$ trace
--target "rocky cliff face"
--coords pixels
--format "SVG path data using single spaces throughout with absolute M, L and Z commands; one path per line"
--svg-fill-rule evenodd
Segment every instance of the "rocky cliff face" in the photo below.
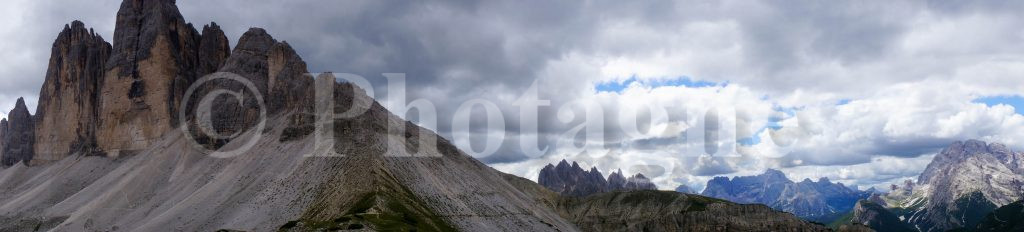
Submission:
M 212 116 L 214 132 L 231 135 L 255 125 L 261 109 L 273 114 L 289 111 L 312 112 L 312 77 L 307 75 L 306 64 L 287 43 L 276 41 L 260 29 L 254 29 L 240 39 L 238 49 L 232 51 L 223 32 L 215 22 L 205 26 L 201 34 L 182 18 L 173 0 L 149 1 L 124 1 L 118 13 L 113 45 L 109 44 L 78 20 L 66 25 L 54 42 L 47 74 L 42 88 L 34 126 L 34 137 L 20 140 L 33 142 L 33 149 L 20 149 L 17 156 L 43 163 L 52 162 L 76 153 L 84 155 L 117 155 L 123 151 L 130 152 L 146 148 L 156 139 L 179 125 L 179 112 L 192 118 L 197 97 L 215 89 L 242 90 L 240 83 L 215 82 L 197 89 L 192 96 L 184 96 L 186 90 L 200 77 L 218 71 L 240 74 L 256 86 L 265 105 L 261 106 L 250 92 L 241 103 L 227 97 L 217 98 Z M 201 136 L 196 140 L 215 147 L 226 144 L 229 139 L 214 139 Z M 191 97 L 191 108 L 179 109 L 186 97 Z M 198 125 L 189 125 L 195 131 Z
M 178 125 L 178 111 L 186 90 L 197 78 L 216 71 L 225 63 L 230 52 L 227 38 L 215 23 L 205 26 L 201 35 L 181 17 L 173 0 L 133 1 L 123 1 L 117 15 L 113 45 L 108 43 L 81 22 L 75 21 L 65 26 L 54 41 L 49 64 L 35 117 L 32 156 L 22 155 L 39 163 L 53 162 L 74 154 L 90 155 L 117 154 L 123 151 L 136 151 L 146 148 L 152 141 Z
M 100 95 L 99 112 L 100 120 L 97 132 L 97 143 L 102 150 L 116 154 L 122 151 L 134 151 L 146 148 L 157 138 L 178 125 L 177 114 L 187 88 L 199 77 L 206 74 L 216 64 L 225 59 L 226 44 L 221 31 L 211 26 L 209 35 L 200 35 L 192 25 L 184 21 L 173 0 L 159 0 L 147 1 L 133 0 L 123 2 L 118 12 L 114 33 L 112 54 L 107 62 Z M 213 44 L 202 45 L 205 41 Z
M 35 133 L 35 155 L 33 159 L 36 163 L 53 162 L 74 153 L 94 154 L 98 151 L 95 134 L 96 126 L 99 121 L 98 111 L 100 80 L 103 76 L 105 64 L 110 55 L 112 46 L 79 21 L 74 21 L 62 30 L 53 44 L 49 64 L 36 111 L 37 123 Z
M 34 122 L 33 117 L 29 112 L 23 98 L 18 98 L 15 107 L 9 112 L 7 126 L 4 132 L 3 152 L 0 156 L 0 160 L 4 166 L 10 166 L 20 162 L 30 162 L 34 154 Z
M 793 213 L 800 217 L 817 220 L 822 217 L 827 217 L 846 212 L 853 208 L 858 199 L 863 199 L 869 197 L 870 193 L 849 188 L 840 183 L 833 183 L 826 178 L 821 178 L 817 182 L 806 179 L 800 182 L 794 182 L 788 179 L 781 171 L 770 169 L 758 176 L 743 176 L 730 179 L 726 177 L 716 177 L 709 181 L 702 195 L 719 198 L 741 203 L 757 203 L 764 204 L 776 209 Z
M 578 163 L 574 162 L 570 165 L 566 160 L 563 160 L 556 165 L 549 164 L 541 170 L 538 179 L 538 183 L 557 193 L 570 196 L 585 196 L 593 194 L 614 191 L 649 190 L 655 190 L 658 188 L 648 179 L 640 173 L 626 179 L 622 174 L 622 171 L 612 172 L 606 180 L 596 167 L 586 171 L 580 167 Z

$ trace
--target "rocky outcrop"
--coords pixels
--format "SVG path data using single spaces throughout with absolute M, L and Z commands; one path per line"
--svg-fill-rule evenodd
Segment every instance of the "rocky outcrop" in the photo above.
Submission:
M 44 83 L 40 91 L 40 96 L 36 112 L 35 153 L 33 160 L 40 163 L 56 161 L 74 153 L 93 154 L 98 153 L 95 132 L 99 120 L 98 109 L 100 81 L 104 73 L 105 63 L 110 56 L 111 45 L 79 21 L 74 21 L 63 29 L 54 42 Z
M 541 170 L 538 179 L 538 183 L 553 191 L 569 196 L 585 196 L 593 194 L 614 191 L 649 190 L 655 190 L 658 188 L 648 179 L 640 173 L 628 178 L 623 177 L 621 169 L 611 173 L 606 181 L 603 175 L 594 167 L 587 171 L 581 168 L 578 163 L 574 162 L 570 165 L 566 160 L 562 160 L 556 165 L 549 164 Z
M 0 156 L 0 163 L 5 166 L 10 166 L 22 162 L 30 162 L 34 154 L 34 122 L 33 117 L 29 112 L 23 98 L 18 98 L 14 109 L 12 109 L 8 115 L 8 120 L 6 128 L 4 132 L 3 150 Z
M 832 217 L 848 211 L 853 208 L 857 201 L 871 196 L 869 192 L 852 189 L 840 183 L 834 183 L 826 178 L 820 178 L 817 182 L 806 179 L 800 182 L 794 182 L 790 180 L 780 170 L 768 169 L 765 173 L 755 176 L 740 176 L 730 179 L 726 177 L 716 177 L 709 181 L 702 195 L 719 198 L 741 203 L 755 203 L 764 204 L 776 209 L 793 213 L 803 218 L 814 220 L 828 221 Z

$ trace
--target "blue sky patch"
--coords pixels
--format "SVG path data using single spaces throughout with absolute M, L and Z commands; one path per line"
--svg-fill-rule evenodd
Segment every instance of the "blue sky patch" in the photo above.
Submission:
M 849 99 L 840 99 L 837 103 L 836 105 L 839 106 L 848 104 L 852 101 Z
M 724 87 L 728 85 L 728 82 L 720 83 L 696 80 L 696 81 L 689 77 L 684 76 L 670 79 L 654 80 L 638 80 L 637 76 L 634 75 L 624 81 L 618 82 L 610 82 L 600 83 L 595 86 L 595 90 L 598 92 L 612 92 L 621 93 L 626 88 L 635 83 L 639 83 L 652 88 L 667 86 L 683 86 L 691 88 L 695 88 L 719 86 Z
M 780 112 L 785 114 L 785 117 L 781 117 L 773 116 L 769 118 L 767 123 L 752 135 L 748 137 L 738 139 L 737 141 L 740 145 L 749 146 L 755 145 L 761 142 L 759 135 L 765 131 L 769 129 L 774 130 L 779 130 L 783 128 L 781 122 L 787 119 L 794 117 L 796 112 L 802 109 L 802 107 L 782 107 L 778 105 L 773 106 L 773 110 Z
M 982 103 L 988 106 L 993 106 L 1002 104 L 1007 105 L 1014 107 L 1016 113 L 1024 115 L 1024 97 L 1018 95 L 1016 96 L 998 96 L 984 97 L 976 99 L 972 102 Z

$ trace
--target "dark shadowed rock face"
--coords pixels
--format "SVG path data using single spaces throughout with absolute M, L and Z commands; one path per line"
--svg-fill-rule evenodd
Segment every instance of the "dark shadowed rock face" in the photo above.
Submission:
M 252 28 L 240 38 L 237 46 L 220 71 L 234 73 L 247 78 L 254 83 L 259 90 L 265 97 L 270 112 L 275 113 L 290 110 L 312 111 L 313 77 L 308 74 L 307 67 L 305 63 L 287 42 L 279 42 L 260 28 Z
M 34 142 L 34 121 L 25 104 L 23 99 L 19 98 L 16 103 L 15 107 L 8 115 L 9 120 L 7 124 L 7 128 L 4 133 L 3 152 L 0 156 L 0 160 L 4 166 L 10 166 L 22 161 L 29 162 L 32 158 L 34 154 L 33 148 Z
M 95 132 L 98 121 L 98 103 L 100 80 L 103 76 L 105 64 L 111 52 L 111 45 L 79 21 L 74 21 L 63 29 L 53 44 L 49 64 L 36 111 L 35 149 L 36 155 L 32 158 L 39 163 L 55 161 L 74 153 L 90 154 L 97 151 Z
M 564 195 L 573 196 L 585 196 L 593 194 L 614 191 L 647 190 L 656 190 L 657 188 L 651 181 L 641 174 L 637 174 L 629 178 L 625 178 L 620 170 L 611 173 L 606 181 L 603 175 L 595 168 L 591 168 L 588 172 L 581 168 L 578 163 L 574 162 L 570 165 L 566 160 L 563 160 L 556 165 L 549 164 L 542 169 L 538 178 L 539 183 L 549 189 Z
M 214 90 L 226 90 L 243 93 L 242 99 L 224 96 L 215 99 L 211 114 L 213 130 L 221 134 L 232 134 L 256 127 L 263 109 L 270 115 L 295 111 L 305 114 L 293 114 L 296 123 L 310 122 L 306 116 L 311 116 L 314 90 L 313 79 L 308 73 L 305 63 L 287 43 L 277 41 L 263 29 L 252 28 L 243 34 L 235 48 L 217 71 L 236 74 L 253 85 L 255 90 L 249 89 L 242 83 L 234 80 L 220 79 L 205 83 L 192 96 L 204 96 Z M 227 143 L 231 139 L 212 139 L 202 133 L 192 133 L 198 135 L 196 139 L 215 148 Z M 187 111 L 191 117 L 194 104 L 190 104 Z M 300 134 L 290 130 L 288 139 Z M 193 125 L 189 124 L 193 131 L 199 129 Z M 213 30 L 210 26 L 203 31 Z
M 862 200 L 857 202 L 852 212 L 852 216 L 849 223 L 863 225 L 880 232 L 908 232 L 917 231 L 911 225 L 904 222 L 896 215 L 891 212 L 884 207 L 875 203 L 866 200 Z
M 4 119 L 0 119 L 0 161 L 2 161 L 3 154 L 5 154 L 5 139 L 7 132 L 8 126 L 8 122 L 6 118 L 2 118 Z M 0 162 L 0 165 L 2 165 L 2 162 Z
M 1003 206 L 995 210 L 983 218 L 974 231 L 985 232 L 1012 231 L 1024 231 L 1024 201 L 1018 201 L 1013 203 Z
M 833 183 L 826 178 L 821 178 L 817 182 L 806 179 L 800 182 L 794 182 L 788 179 L 781 171 L 770 169 L 758 176 L 741 176 L 730 179 L 726 177 L 716 177 L 709 181 L 702 195 L 719 198 L 741 203 L 757 203 L 764 204 L 776 209 L 793 213 L 803 218 L 814 219 L 840 214 L 853 208 L 858 199 L 863 199 L 869 197 L 870 193 L 849 188 L 840 183 Z
M 201 77 L 207 74 L 216 72 L 225 62 L 231 53 L 230 45 L 228 39 L 217 23 L 211 22 L 211 24 L 203 26 L 202 34 L 200 39 L 196 71 L 197 76 Z
M 186 23 L 175 5 L 175 0 L 131 0 L 123 1 L 117 14 L 114 36 L 113 54 L 107 64 L 107 70 L 117 69 L 119 76 L 139 79 L 144 73 L 138 62 L 157 56 L 170 55 L 168 62 L 172 63 L 173 67 L 186 66 L 190 67 L 195 64 L 195 53 L 199 38 L 199 34 L 190 24 Z M 158 43 L 167 43 L 174 54 L 159 54 L 164 52 Z M 179 71 L 189 70 L 185 69 Z

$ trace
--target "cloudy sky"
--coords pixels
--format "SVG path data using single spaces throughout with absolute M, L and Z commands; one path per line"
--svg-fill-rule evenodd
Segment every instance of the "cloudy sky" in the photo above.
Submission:
M 849 184 L 875 187 L 916 177 L 937 151 L 954 140 L 974 139 L 1005 143 L 1017 150 L 1024 148 L 1024 28 L 1024 3 L 1017 1 L 964 3 L 932 1 L 830 3 L 763 1 L 592 1 L 570 2 L 530 1 L 503 2 L 443 1 L 410 3 L 377 1 L 275 1 L 259 4 L 234 0 L 226 1 L 178 1 L 183 16 L 198 27 L 215 20 L 233 42 L 249 27 L 260 27 L 295 47 L 314 72 L 328 71 L 358 74 L 370 80 L 379 100 L 391 104 L 383 73 L 406 73 L 409 100 L 422 99 L 434 104 L 438 113 L 435 129 L 467 150 L 484 151 L 485 138 L 503 138 L 495 153 L 477 157 L 499 170 L 534 179 L 542 166 L 565 158 L 598 168 L 604 173 L 620 168 L 628 174 L 643 172 L 665 190 L 683 184 L 699 190 L 710 177 L 758 174 L 767 168 L 781 169 L 793 179 L 826 177 Z M 9 110 L 22 95 L 34 110 L 53 39 L 66 23 L 78 18 L 105 38 L 112 38 L 115 15 L 120 1 L 13 0 L 0 9 L 0 58 L 0 109 Z M 471 108 L 469 116 L 454 114 L 465 102 L 493 102 L 505 122 L 504 129 L 486 129 L 487 118 L 482 107 Z M 532 88 L 547 104 L 540 107 L 536 117 L 522 117 L 521 101 Z M 705 132 L 719 124 L 719 143 L 705 143 Z M 469 130 L 452 130 L 452 123 L 469 122 Z M 537 140 L 545 152 L 537 152 L 531 142 Z M 413 113 L 408 118 L 428 126 Z

